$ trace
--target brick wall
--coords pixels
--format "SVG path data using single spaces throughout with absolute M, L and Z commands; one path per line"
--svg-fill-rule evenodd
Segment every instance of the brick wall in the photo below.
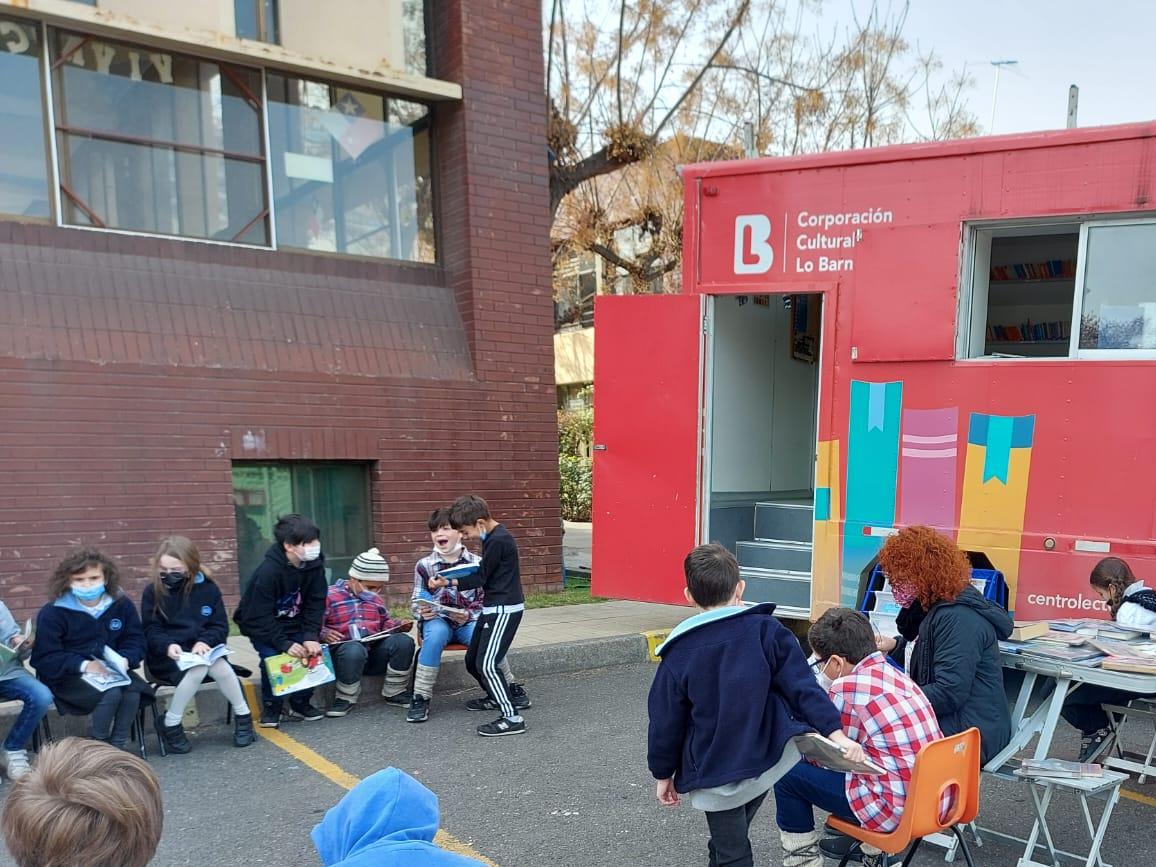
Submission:
M 20 616 L 42 605 L 46 578 L 60 555 L 75 543 L 96 543 L 122 562 L 129 591 L 138 599 L 148 559 L 161 535 L 180 532 L 196 540 L 233 601 L 238 587 L 230 462 L 241 459 L 370 460 L 375 537 L 403 586 L 428 541 L 427 512 L 467 490 L 483 494 L 520 540 L 525 583 L 556 587 L 561 567 L 541 48 L 536 1 L 439 3 L 435 34 L 436 75 L 465 85 L 462 104 L 438 107 L 435 117 L 441 263 L 431 268 L 0 222 L 0 595 Z

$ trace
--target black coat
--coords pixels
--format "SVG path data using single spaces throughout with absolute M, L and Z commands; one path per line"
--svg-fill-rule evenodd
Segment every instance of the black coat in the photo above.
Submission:
M 250 579 L 233 617 L 243 634 L 253 640 L 272 647 L 283 653 L 294 643 L 289 636 L 301 636 L 301 640 L 318 641 L 328 588 L 323 557 L 298 567 L 290 563 L 282 545 L 274 542 Z
M 986 599 L 970 585 L 955 600 L 934 604 L 918 626 L 918 637 L 913 649 L 910 674 L 929 699 L 944 735 L 956 734 L 975 726 L 981 733 L 981 760 L 985 763 L 1009 743 L 1011 736 L 1011 716 L 1004 688 L 998 641 L 1010 637 L 1013 626 L 1012 619 L 1004 609 Z
M 141 614 L 147 649 L 146 662 L 150 675 L 164 682 L 176 682 L 182 673 L 166 653 L 170 645 L 177 644 L 185 651 L 190 651 L 198 641 L 214 647 L 227 641 L 229 631 L 227 614 L 220 590 L 213 581 L 205 579 L 191 586 L 189 593 L 164 591 L 158 605 L 153 584 L 148 585 L 142 594 Z

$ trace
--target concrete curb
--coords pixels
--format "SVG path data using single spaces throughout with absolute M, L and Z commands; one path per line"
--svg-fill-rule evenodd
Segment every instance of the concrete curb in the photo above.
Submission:
M 665 633 L 636 633 L 554 644 L 520 647 L 510 651 L 509 658 L 512 670 L 519 680 L 530 678 L 646 662 L 652 659 L 651 649 L 656 643 L 654 637 Z M 201 687 L 185 715 L 184 725 L 189 728 L 224 724 L 228 707 L 223 697 L 213 684 L 209 683 Z M 444 654 L 434 699 L 478 686 L 466 671 L 463 651 L 455 651 Z M 54 738 L 86 734 L 87 717 L 63 717 L 51 711 L 48 718 Z M 362 705 L 382 704 L 380 693 L 382 677 L 368 677 L 363 680 Z M 332 700 L 333 686 L 328 684 L 315 692 L 314 705 L 323 708 Z M 19 711 L 19 703 L 0 703 L 0 720 L 13 720 Z M 167 699 L 171 689 L 163 688 L 158 699 L 162 712 L 167 706 Z M 156 749 L 150 724 L 145 727 L 150 752 Z

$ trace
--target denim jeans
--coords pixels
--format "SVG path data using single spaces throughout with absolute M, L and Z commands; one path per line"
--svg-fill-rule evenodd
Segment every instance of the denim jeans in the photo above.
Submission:
M 780 830 L 790 833 L 806 833 L 815 829 L 813 806 L 816 806 L 838 817 L 855 822 L 847 797 L 845 786 L 845 774 L 800 761 L 774 785 L 777 824 Z
M 419 665 L 437 667 L 440 663 L 441 656 L 447 644 L 455 642 L 469 646 L 476 623 L 473 619 L 460 626 L 456 626 L 444 618 L 439 617 L 420 621 L 423 641 L 418 658 Z
M 351 641 L 329 646 L 338 682 L 347 684 L 358 683 L 363 675 L 376 676 L 384 675 L 390 666 L 397 671 L 408 671 L 413 662 L 414 642 L 409 635 L 395 634 L 369 645 Z
M 282 651 L 254 639 L 250 639 L 253 647 L 260 659 L 261 691 L 263 705 L 280 711 L 283 705 L 283 697 L 274 697 L 264 660 L 270 657 L 280 655 Z M 311 703 L 313 689 L 306 689 L 288 695 L 290 706 L 296 708 L 305 706 Z M 286 635 L 287 640 L 296 643 L 303 643 L 303 635 L 299 633 Z
M 8 751 L 25 749 L 40 721 L 53 706 L 53 695 L 50 689 L 30 675 L 24 674 L 0 681 L 0 699 L 21 701 L 24 706 L 3 743 L 3 748 Z

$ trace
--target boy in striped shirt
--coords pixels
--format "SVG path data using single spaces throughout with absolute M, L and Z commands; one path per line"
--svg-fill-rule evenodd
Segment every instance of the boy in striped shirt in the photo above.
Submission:
M 828 610 L 809 630 L 808 638 L 818 661 L 813 665 L 841 716 L 843 732 L 861 745 L 869 761 L 886 771 L 878 776 L 844 773 L 801 762 L 775 784 L 776 816 L 784 852 L 783 867 L 822 867 L 827 844 L 815 829 L 814 806 L 874 831 L 887 832 L 897 828 L 902 814 L 916 756 L 924 745 L 942 737 L 934 712 L 924 693 L 906 674 L 888 663 L 876 646 L 873 627 L 861 613 L 845 608 Z M 886 867 L 887 855 L 863 845 L 863 862 L 866 867 Z M 950 795 L 946 792 L 941 809 L 950 808 Z

